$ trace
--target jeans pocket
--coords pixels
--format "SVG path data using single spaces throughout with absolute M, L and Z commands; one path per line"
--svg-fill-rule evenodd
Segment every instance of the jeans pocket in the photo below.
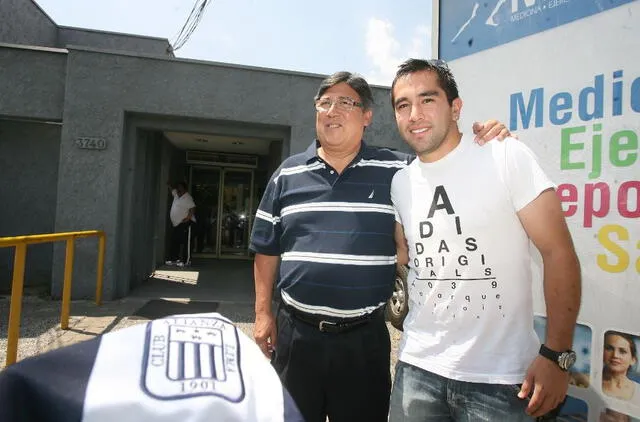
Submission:
M 517 396 L 521 388 L 521 384 L 484 384 L 484 388 L 475 387 L 468 392 L 470 399 L 465 410 L 468 414 L 469 420 L 488 421 L 531 421 L 532 419 L 526 415 L 525 410 L 528 405 L 528 400 L 521 399 Z
M 507 386 L 512 389 L 515 393 L 517 395 L 520 391 L 522 387 L 522 384 L 512 384 Z

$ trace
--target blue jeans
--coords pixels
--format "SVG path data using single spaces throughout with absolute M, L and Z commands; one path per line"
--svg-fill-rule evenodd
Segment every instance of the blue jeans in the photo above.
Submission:
M 528 402 L 517 397 L 520 386 L 512 385 L 473 383 L 448 379 L 400 361 L 396 365 L 395 379 L 391 396 L 389 422 L 419 422 L 442 421 L 471 422 L 481 421 L 494 422 L 507 421 L 512 422 L 535 420 L 524 412 Z

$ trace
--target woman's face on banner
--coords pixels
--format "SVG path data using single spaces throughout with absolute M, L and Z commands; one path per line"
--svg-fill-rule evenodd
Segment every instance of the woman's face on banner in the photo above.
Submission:
M 628 340 L 618 335 L 611 334 L 606 336 L 605 340 L 603 360 L 604 364 L 608 367 L 609 370 L 615 373 L 626 373 L 629 367 L 636 363 L 636 358 L 632 356 L 631 348 Z

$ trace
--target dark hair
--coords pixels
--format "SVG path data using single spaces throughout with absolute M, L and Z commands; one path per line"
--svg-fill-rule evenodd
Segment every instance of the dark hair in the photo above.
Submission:
M 459 96 L 457 84 L 453 75 L 445 61 L 434 59 L 430 60 L 416 59 L 408 59 L 399 66 L 391 87 L 391 95 L 392 107 L 394 107 L 394 100 L 393 90 L 398 79 L 407 75 L 421 71 L 431 71 L 436 73 L 438 77 L 438 84 L 446 94 L 449 105 Z
M 615 335 L 621 337 L 626 340 L 629 344 L 631 355 L 635 360 L 636 358 L 636 364 L 637 362 L 637 350 L 635 342 L 633 337 L 629 334 L 621 332 L 615 331 L 607 331 L 605 334 L 605 344 L 606 342 L 606 338 L 611 335 Z M 631 368 L 631 365 L 628 370 L 628 372 Z M 605 346 L 606 348 L 606 343 Z
M 374 104 L 373 95 L 370 87 L 366 80 L 361 76 L 357 74 L 345 71 L 341 71 L 333 74 L 326 78 L 322 81 L 314 98 L 315 102 L 330 88 L 340 83 L 345 83 L 351 87 L 359 96 L 364 110 L 370 110 Z
M 183 190 L 187 191 L 187 184 L 185 182 L 181 181 L 177 183 L 176 182 L 176 187 L 180 187 L 184 189 Z

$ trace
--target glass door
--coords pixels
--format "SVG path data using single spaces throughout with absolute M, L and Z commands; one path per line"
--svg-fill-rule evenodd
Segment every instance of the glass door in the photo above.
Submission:
M 193 242 L 192 246 L 195 257 L 218 257 L 219 223 L 219 211 L 220 191 L 222 172 L 221 168 L 209 167 L 191 167 L 191 194 L 196 204 L 196 224 L 194 225 Z
M 253 182 L 254 174 L 252 170 L 232 169 L 222 169 L 222 188 L 220 192 L 220 204 L 219 213 L 220 217 L 219 236 L 219 256 L 227 258 L 244 258 L 249 256 L 249 239 L 252 222 Z

